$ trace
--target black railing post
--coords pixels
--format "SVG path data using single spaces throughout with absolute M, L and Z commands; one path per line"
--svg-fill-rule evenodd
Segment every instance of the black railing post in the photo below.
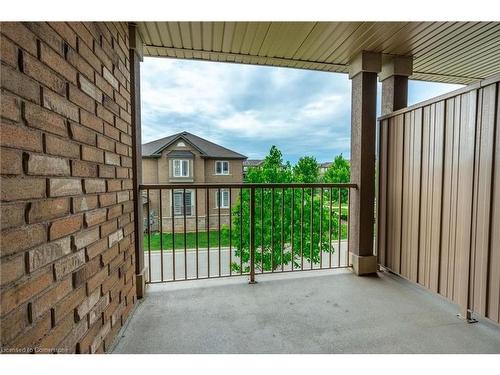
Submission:
M 250 279 L 249 283 L 252 284 L 256 283 L 255 278 L 255 188 L 251 186 L 250 191 L 250 250 L 249 248 L 250 254 Z

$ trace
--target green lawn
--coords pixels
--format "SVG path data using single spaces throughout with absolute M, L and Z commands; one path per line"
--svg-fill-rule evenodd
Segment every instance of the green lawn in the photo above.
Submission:
M 172 233 L 163 233 L 163 250 L 172 250 Z M 208 240 L 207 232 L 198 232 L 198 248 L 207 248 Z M 188 249 L 196 248 L 196 233 L 186 233 L 186 244 Z M 151 236 L 151 250 L 160 250 L 160 233 L 153 233 Z M 176 233 L 174 236 L 176 249 L 184 249 L 184 233 Z M 210 247 L 214 248 L 219 246 L 218 231 L 210 231 Z M 229 247 L 229 230 L 221 230 L 221 247 Z M 148 235 L 144 234 L 144 250 L 146 251 L 149 249 L 148 244 Z
M 160 233 L 152 233 L 150 240 L 150 247 L 148 246 L 149 239 L 146 233 L 143 238 L 144 250 L 148 251 L 149 247 L 152 251 L 160 251 Z M 186 233 L 186 249 L 192 249 L 196 248 L 196 233 Z M 174 237 L 175 239 L 175 250 L 184 250 L 184 233 L 176 233 Z M 172 249 L 172 237 L 171 233 L 163 233 L 163 249 L 168 251 Z M 208 243 L 207 236 L 207 232 L 198 232 L 198 248 L 206 248 Z M 218 231 L 210 231 L 210 248 L 217 248 L 219 245 Z M 229 247 L 230 242 L 229 239 L 229 230 L 221 230 L 221 247 Z M 342 239 L 347 239 L 347 225 L 342 223 Z M 337 239 L 337 235 L 335 232 L 332 236 L 332 241 Z M 237 245 L 233 240 L 233 246 Z

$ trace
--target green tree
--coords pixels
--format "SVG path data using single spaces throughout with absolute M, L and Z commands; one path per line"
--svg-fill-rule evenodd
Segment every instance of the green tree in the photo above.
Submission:
M 323 182 L 328 183 L 350 183 L 350 164 L 348 160 L 344 158 L 342 153 L 334 158 L 334 160 L 325 173 L 323 177 Z M 346 203 L 348 199 L 348 189 L 341 189 L 341 199 L 342 203 Z
M 295 268 L 300 268 L 304 261 L 316 264 L 320 262 L 321 251 L 334 251 L 330 241 L 338 232 L 338 213 L 334 212 L 329 216 L 330 211 L 327 203 L 330 198 L 328 189 L 307 188 L 301 189 L 255 188 L 255 264 L 257 270 L 271 271 L 280 267 L 282 263 L 286 265 L 293 261 Z M 274 145 L 260 168 L 249 168 L 245 182 L 254 183 L 318 182 L 318 166 L 316 160 L 310 157 L 302 158 L 293 170 L 289 163 L 284 162 L 281 152 Z M 242 265 L 235 261 L 232 265 L 233 270 L 248 272 L 250 255 L 250 189 L 242 189 L 241 197 L 233 208 L 233 242 L 236 246 L 235 255 L 241 257 Z
M 293 168 L 293 176 L 294 182 L 307 183 L 315 183 L 319 181 L 319 165 L 316 159 L 310 156 L 301 157 Z

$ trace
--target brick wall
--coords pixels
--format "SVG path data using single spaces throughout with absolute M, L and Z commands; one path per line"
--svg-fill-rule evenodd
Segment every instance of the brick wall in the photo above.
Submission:
M 4 350 L 15 348 L 87 353 L 106 351 L 130 312 L 136 300 L 133 223 L 132 166 L 132 142 L 128 27 L 126 23 L 1 23 L 1 265 L 1 345 Z

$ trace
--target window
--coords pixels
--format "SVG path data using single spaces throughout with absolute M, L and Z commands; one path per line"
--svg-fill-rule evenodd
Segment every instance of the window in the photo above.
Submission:
M 193 195 L 192 191 L 175 190 L 173 199 L 174 207 L 174 216 L 191 216 L 193 208 Z
M 189 160 L 185 160 L 175 159 L 173 161 L 173 177 L 189 177 Z
M 219 196 L 219 191 L 216 191 L 216 208 L 229 208 L 229 190 L 225 189 L 221 189 L 220 191 L 220 195 Z
M 229 175 L 229 162 L 227 161 L 216 161 L 215 164 L 215 173 L 218 175 Z

